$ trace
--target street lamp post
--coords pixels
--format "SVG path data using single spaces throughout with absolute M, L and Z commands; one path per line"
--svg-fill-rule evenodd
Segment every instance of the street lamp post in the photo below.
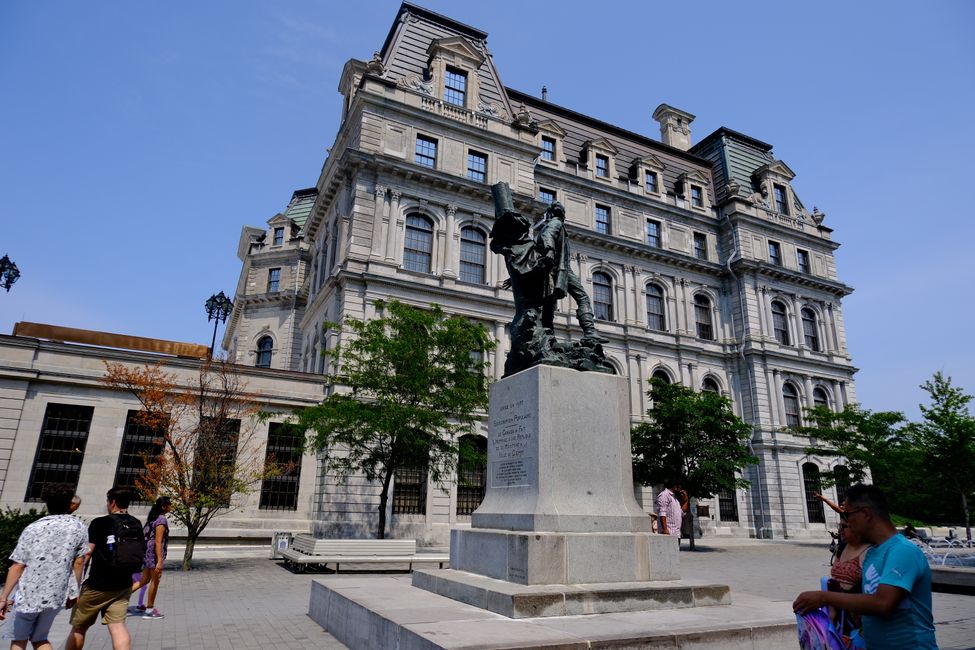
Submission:
M 0 260 L 0 284 L 8 293 L 12 286 L 20 276 L 20 272 L 15 263 L 11 261 L 6 254 Z
M 218 294 L 212 295 L 205 303 L 205 308 L 208 315 L 208 322 L 213 319 L 214 323 L 214 329 L 213 336 L 210 348 L 211 356 L 213 358 L 217 327 L 220 322 L 225 322 L 233 307 L 233 303 L 222 291 Z

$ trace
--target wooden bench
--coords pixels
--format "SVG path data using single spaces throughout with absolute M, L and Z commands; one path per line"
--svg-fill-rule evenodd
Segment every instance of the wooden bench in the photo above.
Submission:
M 306 571 L 309 565 L 323 566 L 334 563 L 336 573 L 340 573 L 340 564 L 345 563 L 403 563 L 409 565 L 409 571 L 413 571 L 413 565 L 421 563 L 436 563 L 441 569 L 449 560 L 449 554 L 417 553 L 415 540 L 389 539 L 317 539 L 309 535 L 296 535 L 290 549 L 281 552 L 285 564 L 297 572 Z

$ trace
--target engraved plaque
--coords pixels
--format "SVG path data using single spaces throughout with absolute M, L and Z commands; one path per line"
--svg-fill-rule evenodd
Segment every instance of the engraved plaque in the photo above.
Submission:
M 489 486 L 493 488 L 522 487 L 535 485 L 536 479 L 537 454 L 535 413 L 530 410 L 527 400 L 515 399 L 501 405 L 496 411 L 490 423 L 489 450 Z

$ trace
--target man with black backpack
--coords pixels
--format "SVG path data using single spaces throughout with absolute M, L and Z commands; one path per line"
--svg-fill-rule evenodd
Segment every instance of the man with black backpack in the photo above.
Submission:
M 129 650 L 130 639 L 125 623 L 128 604 L 133 589 L 132 574 L 141 570 L 145 551 L 145 542 L 141 522 L 126 512 L 133 494 L 126 488 L 115 487 L 107 492 L 108 515 L 94 519 L 88 528 L 88 538 L 91 555 L 90 569 L 71 617 L 72 628 L 67 641 L 66 650 L 81 650 L 84 644 L 86 632 L 101 613 L 103 624 L 107 625 L 114 650 Z

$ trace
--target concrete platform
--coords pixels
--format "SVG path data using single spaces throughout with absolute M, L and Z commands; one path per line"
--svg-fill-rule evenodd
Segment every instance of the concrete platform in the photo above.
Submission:
M 678 580 L 547 585 L 522 585 L 462 571 L 446 569 L 442 570 L 422 570 L 414 573 L 412 581 L 413 586 L 512 618 L 529 618 L 613 613 L 721 605 L 731 604 L 730 588 L 725 585 L 692 583 Z
M 932 566 L 932 589 L 937 592 L 970 595 L 975 595 L 975 568 L 969 567 L 956 567 Z
M 789 604 L 745 595 L 736 596 L 734 604 L 649 611 L 515 619 L 413 587 L 409 577 L 372 577 L 335 576 L 312 581 L 309 616 L 341 642 L 353 649 L 396 648 L 400 650 L 542 648 L 579 649 L 588 648 L 748 650 L 798 649 L 794 618 Z

